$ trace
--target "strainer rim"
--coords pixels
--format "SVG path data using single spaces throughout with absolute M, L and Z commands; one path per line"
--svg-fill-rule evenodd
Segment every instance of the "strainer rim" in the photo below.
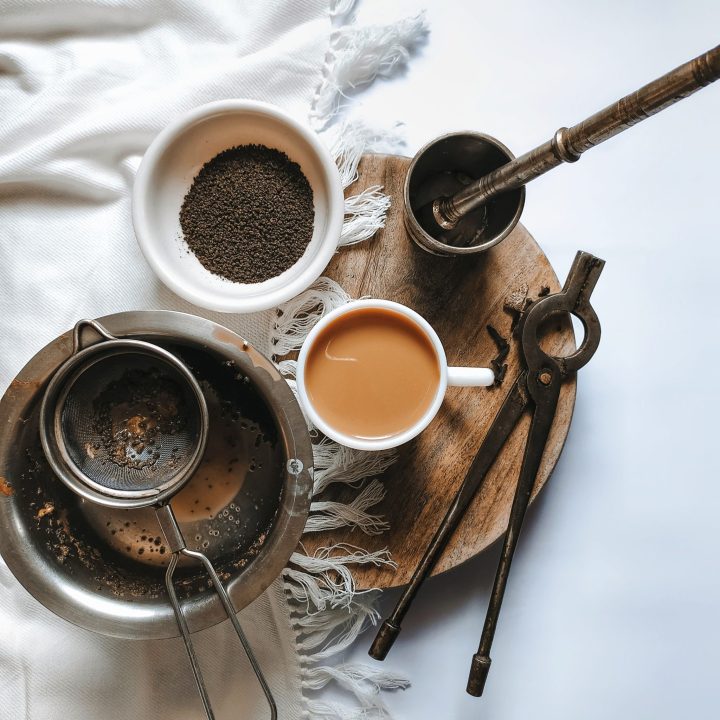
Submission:
M 110 507 L 136 509 L 162 504 L 178 493 L 191 478 L 202 460 L 207 441 L 209 417 L 206 401 L 200 385 L 188 367 L 171 352 L 153 343 L 141 340 L 125 338 L 100 339 L 100 340 L 70 355 L 50 379 L 42 399 L 39 421 L 40 438 L 44 453 L 55 474 L 70 490 L 87 500 Z M 59 441 L 59 420 L 62 410 L 62 403 L 79 376 L 107 356 L 122 353 L 146 354 L 161 361 L 173 368 L 189 386 L 197 404 L 199 415 L 199 432 L 192 457 L 182 470 L 157 488 L 138 491 L 128 490 L 117 490 L 98 483 L 81 471 L 69 457 L 63 443 Z

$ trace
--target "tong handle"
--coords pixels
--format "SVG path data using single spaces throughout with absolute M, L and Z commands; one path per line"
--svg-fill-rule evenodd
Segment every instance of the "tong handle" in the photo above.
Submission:
M 377 660 L 384 660 L 400 632 L 403 619 L 425 579 L 429 576 L 443 552 L 471 501 L 482 485 L 487 473 L 527 405 L 525 375 L 523 372 L 513 386 L 478 451 L 443 520 L 436 531 L 413 575 L 398 601 L 391 615 L 382 624 L 369 650 L 369 655 Z
M 507 529 L 504 538 L 503 545 L 477 653 L 473 657 L 467 685 L 468 694 L 478 697 L 482 695 L 491 663 L 490 653 L 512 561 L 554 416 L 561 385 L 561 375 L 557 364 L 549 363 L 541 372 L 527 377 L 528 392 L 536 405 L 526 445 L 520 474 L 514 497 Z

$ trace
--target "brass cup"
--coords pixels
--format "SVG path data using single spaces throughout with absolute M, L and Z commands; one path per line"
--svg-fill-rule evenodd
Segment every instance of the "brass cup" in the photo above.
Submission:
M 510 150 L 495 138 L 481 133 L 464 131 L 444 135 L 426 144 L 414 157 L 407 173 L 404 188 L 404 221 L 407 232 L 416 244 L 424 250 L 437 255 L 463 255 L 483 252 L 501 242 L 517 225 L 525 203 L 525 187 L 507 192 L 489 201 L 487 205 L 469 213 L 461 219 L 456 230 L 445 231 L 437 237 L 428 234 L 418 220 L 416 212 L 435 199 L 452 195 L 471 181 L 483 176 L 514 159 Z M 453 245 L 451 240 L 459 231 L 473 240 L 468 245 Z

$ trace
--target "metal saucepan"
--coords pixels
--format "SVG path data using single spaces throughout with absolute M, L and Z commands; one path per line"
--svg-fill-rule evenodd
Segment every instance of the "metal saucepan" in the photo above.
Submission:
M 99 319 L 112 334 L 151 341 L 178 355 L 193 371 L 204 391 L 210 415 L 208 447 L 193 480 L 181 492 L 187 494 L 175 508 L 189 546 L 206 554 L 216 566 L 235 608 L 240 610 L 260 595 L 282 571 L 302 534 L 309 509 L 312 486 L 312 449 L 306 423 L 290 388 L 271 363 L 236 334 L 204 318 L 173 312 L 126 312 Z M 102 507 L 75 495 L 55 477 L 45 460 L 38 433 L 38 414 L 46 383 L 71 352 L 71 333 L 66 333 L 42 349 L 19 373 L 0 402 L 3 423 L 0 427 L 0 526 L 0 552 L 14 575 L 35 598 L 58 615 L 88 630 L 123 638 L 162 638 L 178 636 L 178 628 L 162 579 L 169 556 L 152 509 L 130 510 Z M 188 561 L 178 568 L 178 594 L 191 632 L 202 630 L 226 619 L 220 600 L 208 586 L 205 571 Z

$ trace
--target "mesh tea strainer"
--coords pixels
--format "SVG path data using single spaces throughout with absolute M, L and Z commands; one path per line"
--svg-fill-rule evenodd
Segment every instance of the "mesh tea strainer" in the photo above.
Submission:
M 153 506 L 171 555 L 165 575 L 165 583 L 179 629 L 185 644 L 204 709 L 209 720 L 214 716 L 187 624 L 175 591 L 173 579 L 179 556 L 184 555 L 199 561 L 205 569 L 238 636 L 270 706 L 272 720 L 277 717 L 276 706 L 268 685 L 237 618 L 237 613 L 211 562 L 203 553 L 188 549 L 174 514 L 168 502 L 189 481 L 201 460 L 206 446 L 208 427 L 208 410 L 202 390 L 190 370 L 174 354 L 147 341 L 115 337 L 96 321 L 80 320 L 73 329 L 73 347 L 71 355 L 52 377 L 44 394 L 40 415 L 40 433 L 43 449 L 54 472 L 75 493 L 92 502 L 117 508 L 136 509 Z M 102 339 L 83 348 L 82 329 L 87 326 L 95 330 Z

